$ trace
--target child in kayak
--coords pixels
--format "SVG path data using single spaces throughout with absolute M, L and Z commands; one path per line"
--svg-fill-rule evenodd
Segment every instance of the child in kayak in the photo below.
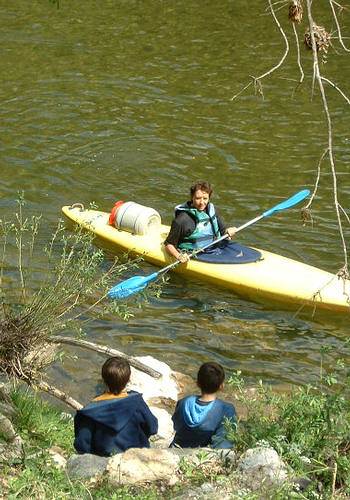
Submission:
M 82 409 L 77 411 L 74 421 L 74 428 L 75 434 L 74 447 L 79 454 L 89 453 L 101 456 L 108 456 L 125 451 L 130 448 L 149 448 L 149 437 L 158 432 L 158 422 L 143 399 L 140 393 L 133 391 L 126 392 L 125 388 L 130 379 L 131 371 L 129 362 L 125 358 L 111 357 L 102 365 L 102 377 L 108 390 L 103 394 L 97 397 Z
M 198 181 L 191 186 L 190 191 L 191 199 L 182 205 L 178 205 L 175 209 L 175 217 L 173 221 L 168 235 L 164 243 L 167 253 L 183 263 L 189 261 L 189 255 L 185 252 L 191 252 L 200 248 L 212 242 L 227 232 L 229 238 L 233 238 L 235 233 L 236 228 L 232 227 L 226 228 L 222 220 L 217 214 L 214 206 L 210 201 L 211 196 L 213 191 L 211 185 L 206 181 Z
M 213 264 L 241 264 L 261 260 L 261 252 L 232 241 L 237 231 L 236 227 L 226 227 L 211 201 L 212 187 L 207 181 L 198 181 L 190 187 L 190 200 L 175 207 L 175 217 L 172 222 L 169 234 L 164 242 L 166 252 L 180 262 L 185 263 L 190 260 L 192 252 L 200 252 L 195 255 L 196 260 Z M 215 243 L 219 238 L 219 243 Z M 220 239 L 225 236 L 224 240 Z
M 195 395 L 188 396 L 178 401 L 174 414 L 172 418 L 174 424 L 175 436 L 170 446 L 179 446 L 183 448 L 190 448 L 211 446 L 213 448 L 232 448 L 234 444 L 226 439 L 225 422 L 229 421 L 234 424 L 236 421 L 236 412 L 233 405 L 217 398 L 217 393 L 223 386 L 225 375 L 222 366 L 214 362 L 207 362 L 202 365 L 199 370 L 197 376 L 197 384 L 201 392 L 201 396 Z

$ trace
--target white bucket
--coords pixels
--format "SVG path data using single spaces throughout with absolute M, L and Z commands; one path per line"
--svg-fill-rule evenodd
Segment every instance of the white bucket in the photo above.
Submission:
M 134 202 L 124 202 L 118 209 L 117 214 L 116 212 L 115 226 L 119 229 L 139 235 L 144 235 L 153 232 L 159 228 L 161 224 L 161 218 L 159 213 L 155 210 L 149 207 L 144 206 Z

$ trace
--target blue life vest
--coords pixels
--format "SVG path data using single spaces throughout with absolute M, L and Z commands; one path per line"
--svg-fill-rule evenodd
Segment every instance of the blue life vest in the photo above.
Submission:
M 220 236 L 220 232 L 218 224 L 214 206 L 212 203 L 208 203 L 206 211 L 200 211 L 197 209 L 188 205 L 188 202 L 175 207 L 175 215 L 179 215 L 179 212 L 187 212 L 195 222 L 196 226 L 194 231 L 190 235 L 185 237 L 182 242 L 179 243 L 178 248 L 181 250 L 185 250 L 192 251 L 203 247 L 212 242 Z

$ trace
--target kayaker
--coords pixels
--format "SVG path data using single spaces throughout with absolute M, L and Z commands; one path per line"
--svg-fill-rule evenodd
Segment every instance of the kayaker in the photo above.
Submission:
M 229 239 L 233 238 L 235 234 L 236 228 L 232 227 L 226 228 L 222 220 L 216 212 L 214 205 L 209 201 L 213 191 L 210 184 L 205 181 L 198 181 L 191 186 L 190 191 L 191 200 L 175 207 L 175 217 L 171 225 L 170 231 L 164 243 L 167 252 L 181 262 L 184 263 L 189 260 L 189 253 L 196 249 L 203 247 L 226 233 L 229 235 Z
M 233 447 L 233 443 L 227 439 L 225 426 L 228 421 L 234 426 L 236 423 L 236 412 L 233 405 L 217 398 L 217 392 L 223 388 L 225 373 L 223 368 L 220 364 L 213 362 L 205 362 L 200 368 L 197 375 L 197 383 L 202 395 L 190 395 L 178 401 L 174 414 L 172 418 L 174 425 L 175 435 L 173 441 L 170 446 L 179 446 L 182 448 L 191 448 L 211 446 L 213 448 L 217 448 L 228 449 Z

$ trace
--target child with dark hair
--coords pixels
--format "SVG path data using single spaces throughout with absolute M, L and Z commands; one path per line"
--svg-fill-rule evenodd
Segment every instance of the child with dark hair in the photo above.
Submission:
M 213 191 L 211 185 L 206 181 L 198 181 L 191 186 L 190 191 L 190 200 L 182 204 L 175 207 L 175 217 L 171 225 L 170 231 L 164 243 L 166 252 L 173 257 L 183 263 L 189 260 L 189 253 L 205 246 L 213 242 L 226 233 L 230 239 L 234 237 L 236 231 L 235 227 L 226 228 L 223 222 L 216 212 L 214 205 L 210 201 Z
M 123 358 L 113 357 L 107 360 L 102 367 L 102 376 L 108 391 L 97 397 L 85 407 L 77 411 L 74 421 L 75 438 L 74 446 L 78 453 L 89 453 L 104 456 L 108 456 L 125 451 L 130 448 L 149 448 L 149 437 L 158 432 L 158 420 L 151 412 L 140 393 L 133 391 L 126 392 L 125 388 L 130 379 L 131 371 L 129 362 Z
M 197 384 L 201 392 L 200 396 L 193 395 L 185 397 L 178 402 L 172 419 L 174 424 L 175 436 L 171 446 L 179 446 L 183 448 L 190 448 L 211 446 L 213 448 L 232 448 L 234 444 L 226 439 L 225 423 L 228 422 L 235 424 L 236 420 L 236 412 L 233 405 L 217 398 L 217 392 L 223 388 L 225 374 L 222 366 L 214 362 L 207 362 L 202 365 L 199 370 L 197 376 Z

